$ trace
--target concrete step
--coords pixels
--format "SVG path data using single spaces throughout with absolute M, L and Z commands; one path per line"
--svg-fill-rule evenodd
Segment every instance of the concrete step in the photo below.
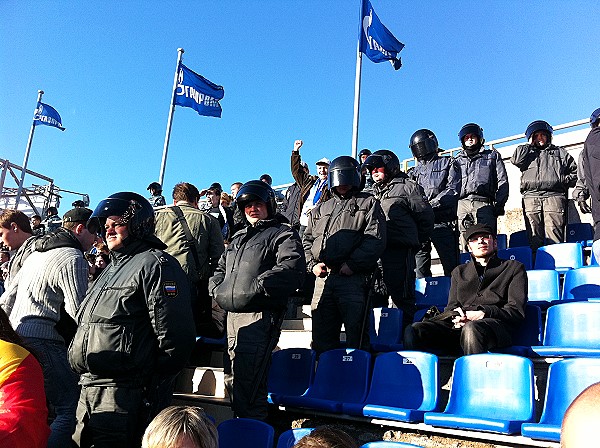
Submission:
M 175 387 L 175 392 L 178 393 L 201 395 L 221 399 L 227 398 L 228 396 L 224 383 L 224 375 L 223 368 L 213 367 L 197 367 L 193 368 L 185 368 L 178 377 Z

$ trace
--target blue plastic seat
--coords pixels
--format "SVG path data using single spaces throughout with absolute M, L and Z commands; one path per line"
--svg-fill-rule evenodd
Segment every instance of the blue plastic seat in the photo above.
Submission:
M 533 265 L 532 252 L 529 246 L 525 247 L 514 247 L 501 250 L 498 250 L 498 257 L 502 259 L 516 260 L 524 264 L 526 270 L 531 270 Z
M 403 442 L 385 441 L 375 441 L 373 442 L 369 442 L 362 445 L 358 448 L 403 448 L 401 447 L 408 448 L 420 448 L 420 445 L 416 445 L 408 443 Z
M 371 369 L 371 356 L 368 352 L 356 349 L 334 349 L 321 354 L 317 366 L 315 377 L 313 383 L 305 395 L 297 397 L 293 396 L 281 396 L 280 405 L 312 409 L 341 414 L 344 403 L 362 403 L 367 396 Z
M 568 407 L 579 394 L 590 385 L 600 381 L 600 359 L 584 358 L 574 358 L 559 361 L 549 365 L 548 376 L 543 412 L 539 423 L 523 423 L 521 431 L 522 435 L 530 438 L 560 442 L 561 425 L 564 415 Z
M 544 333 L 543 345 L 531 347 L 533 351 L 540 356 L 549 357 L 571 357 L 575 356 L 586 357 L 600 357 L 600 302 L 569 302 L 555 305 L 548 308 Z
M 566 234 L 566 242 L 576 242 L 580 243 L 584 247 L 590 247 L 593 242 L 594 233 L 593 226 L 589 223 L 571 223 L 567 225 Z
M 221 422 L 217 428 L 219 439 L 219 448 L 237 448 L 241 447 L 256 448 L 272 448 L 274 441 L 274 428 L 268 424 L 259 420 L 244 418 L 235 418 Z
M 508 238 L 506 234 L 497 234 L 497 246 L 498 250 L 502 250 L 507 248 L 508 246 L 507 244 Z
M 430 353 L 411 351 L 401 351 L 396 353 L 387 353 L 377 356 L 374 366 L 370 392 L 363 403 L 344 404 L 343 412 L 348 414 L 408 422 L 421 422 L 425 412 L 437 410 L 438 404 L 438 357 Z
M 560 290 L 559 275 L 557 271 L 553 270 L 527 270 L 528 286 L 528 303 L 538 306 L 543 309 L 546 309 L 555 302 L 560 300 Z
M 450 289 L 451 278 L 444 276 L 439 276 L 435 277 L 429 277 L 416 279 L 415 286 L 415 298 L 417 309 L 428 308 L 433 305 L 444 308 L 448 301 L 448 297 Z
M 205 345 L 217 348 L 222 348 L 226 347 L 227 343 L 227 337 L 225 332 L 221 338 L 213 338 L 202 336 L 196 336 L 196 345 Z
M 313 350 L 305 348 L 287 348 L 273 353 L 268 378 L 268 402 L 278 404 L 281 396 L 289 395 L 296 396 L 304 395 L 313 381 L 316 363 L 316 355 Z
M 459 255 L 459 262 L 460 264 L 464 264 L 470 261 L 471 259 L 471 254 L 468 252 L 461 252 Z
M 526 230 L 514 232 L 510 235 L 508 248 L 521 247 L 530 247 L 529 242 Z
M 426 412 L 424 418 L 424 422 L 435 426 L 509 434 L 520 433 L 522 423 L 534 421 L 534 387 L 533 364 L 529 359 L 512 355 L 485 353 L 465 356 L 457 359 L 454 364 L 453 377 L 449 400 L 444 412 Z
M 279 436 L 276 448 L 291 448 L 303 437 L 311 433 L 315 428 L 293 428 L 295 429 L 290 429 L 284 432 Z
M 560 243 L 539 247 L 536 253 L 535 262 L 535 269 L 553 269 L 562 274 L 569 270 L 579 268 L 583 266 L 583 249 L 580 243 Z
M 587 266 L 566 272 L 564 280 L 562 300 L 570 300 L 583 301 L 591 299 L 600 299 L 600 266 Z
M 379 352 L 384 352 L 397 351 L 402 349 L 402 325 L 403 315 L 402 311 L 396 308 L 375 308 L 371 310 L 370 317 L 371 321 L 369 330 L 371 347 L 372 351 Z
M 542 321 L 541 309 L 537 306 L 526 303 L 525 310 L 525 319 L 512 335 L 512 346 L 494 350 L 494 352 L 504 353 L 527 357 L 536 356 L 532 349 L 533 346 L 537 346 L 541 343 Z

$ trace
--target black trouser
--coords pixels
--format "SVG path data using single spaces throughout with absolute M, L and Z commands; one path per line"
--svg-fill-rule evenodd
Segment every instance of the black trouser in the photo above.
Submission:
M 412 323 L 416 309 L 415 300 L 415 253 L 413 248 L 405 247 L 391 248 L 387 247 L 381 258 L 383 274 L 383 279 L 388 292 L 395 306 L 403 311 L 403 328 Z
M 423 244 L 415 256 L 416 264 L 416 277 L 419 278 L 431 277 L 431 258 L 432 242 L 435 247 L 443 267 L 445 276 L 450 276 L 453 269 L 457 266 L 459 261 L 458 240 L 458 234 L 454 223 L 449 222 L 435 224 L 430 240 Z

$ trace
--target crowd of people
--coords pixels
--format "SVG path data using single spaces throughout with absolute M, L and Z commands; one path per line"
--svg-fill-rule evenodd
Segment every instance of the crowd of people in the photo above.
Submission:
M 104 447 L 163 446 L 161 440 L 171 440 L 171 446 L 215 446 L 216 433 L 211 420 L 191 408 L 169 406 L 177 374 L 187 365 L 197 336 L 227 337 L 228 365 L 226 380 L 235 416 L 265 420 L 267 416 L 267 375 L 271 353 L 277 344 L 290 296 L 297 295 L 310 300 L 313 320 L 312 347 L 318 354 L 340 346 L 340 332 L 343 324 L 348 348 L 369 349 L 368 314 L 372 306 L 395 306 L 403 312 L 404 342 L 406 349 L 436 350 L 455 355 L 479 353 L 511 344 L 511 333 L 523 318 L 528 286 L 522 263 L 497 258 L 497 217 L 503 214 L 508 195 L 508 180 L 502 157 L 494 150 L 486 149 L 482 127 L 469 122 L 458 133 L 462 150 L 454 157 L 442 156 L 435 133 L 424 128 L 413 133 L 408 144 L 418 164 L 406 174 L 393 151 L 362 149 L 357 160 L 349 156 L 318 159 L 314 176 L 300 154 L 304 142 L 295 140 L 289 166 L 295 182 L 279 202 L 268 173 L 247 182 L 234 182 L 228 195 L 217 181 L 201 191 L 188 181 L 176 184 L 168 202 L 159 183 L 149 184 L 150 198 L 131 192 L 117 192 L 102 200 L 93 210 L 78 202 L 60 218 L 56 206 L 47 209 L 45 220 L 13 209 L 0 212 L 0 229 L 3 290 L 0 301 L 0 371 L 28 388 L 7 399 L 7 382 L 0 385 L 6 401 L 0 404 L 0 440 L 13 446 Z M 594 163 L 600 156 L 600 108 L 590 118 L 592 129 L 577 164 L 564 149 L 552 144 L 553 128 L 544 121 L 535 121 L 526 128 L 527 144 L 518 146 L 511 160 L 522 172 L 523 212 L 531 249 L 564 240 L 568 189 L 577 185 L 574 195 L 583 213 L 592 212 L 600 236 L 599 178 Z M 415 324 L 415 278 L 431 276 L 431 246 L 435 247 L 451 284 L 447 308 Z M 458 265 L 459 250 L 471 252 L 471 263 Z M 8 434 L 2 429 L 10 425 L 18 428 Z

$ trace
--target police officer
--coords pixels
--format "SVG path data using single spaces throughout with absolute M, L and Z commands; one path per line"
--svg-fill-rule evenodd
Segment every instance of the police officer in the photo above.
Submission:
M 306 270 L 306 264 L 299 234 L 288 225 L 283 223 L 284 218 L 276 214 L 275 193 L 268 184 L 259 180 L 254 180 L 246 183 L 238 190 L 237 205 L 243 213 L 248 225 L 236 233 L 220 259 L 214 275 L 209 281 L 209 289 L 217 302 L 227 313 L 227 328 L 228 350 L 231 361 L 231 376 L 226 380 L 232 383 L 233 409 L 237 417 L 252 418 L 262 420 L 267 419 L 267 375 L 271 352 L 276 345 L 279 338 L 281 322 L 286 311 L 288 296 L 301 286 Z
M 394 304 L 403 311 L 403 323 L 404 327 L 412 323 L 415 310 L 415 253 L 431 236 L 434 224 L 434 212 L 424 195 L 423 189 L 415 182 L 408 178 L 407 174 L 401 171 L 398 157 L 390 150 L 378 150 L 366 159 L 364 164 L 370 172 L 374 180 L 374 195 L 380 201 L 386 220 L 387 243 L 381 258 L 384 283 Z
M 466 249 L 465 230 L 471 225 L 478 223 L 488 224 L 496 234 L 497 228 L 497 217 L 504 214 L 504 209 L 509 193 L 508 179 L 505 167 L 501 157 L 497 151 L 484 148 L 484 138 L 483 129 L 475 123 L 468 123 L 462 127 L 458 135 L 463 150 L 454 158 L 461 175 L 461 184 L 457 212 L 458 225 L 461 236 L 461 249 Z
M 162 193 L 162 187 L 160 183 L 156 182 L 151 182 L 147 188 L 147 190 L 151 192 L 151 197 L 148 199 L 153 207 L 166 206 L 166 201 Z
M 377 262 L 385 247 L 385 218 L 379 202 L 372 195 L 362 192 L 362 178 L 358 161 L 349 156 L 341 156 L 333 160 L 329 168 L 328 179 L 333 198 L 319 204 L 309 213 L 308 225 L 303 236 L 303 243 L 308 269 L 316 275 L 316 281 L 311 305 L 313 326 L 312 333 L 312 348 L 319 353 L 339 347 L 342 323 L 345 328 L 347 346 L 351 348 L 369 348 L 369 343 L 366 320 L 368 310 L 366 302 L 367 292 L 367 277 L 375 270 Z
M 520 190 L 523 196 L 522 205 L 527 233 L 532 251 L 544 245 L 564 242 L 568 201 L 567 195 L 569 187 L 574 187 L 577 180 L 577 166 L 573 157 L 564 149 L 552 144 L 553 127 L 544 120 L 538 120 L 529 124 L 525 132 L 528 144 L 518 146 L 510 161 L 521 170 Z
M 423 244 L 416 254 L 416 278 L 431 277 L 431 258 L 432 242 L 435 247 L 443 267 L 445 276 L 450 276 L 452 271 L 458 265 L 458 242 L 456 224 L 456 211 L 460 186 L 460 173 L 452 158 L 438 156 L 439 148 L 438 141 L 434 133 L 427 129 L 419 129 L 411 137 L 409 146 L 413 155 L 419 163 L 409 171 L 409 177 L 420 185 L 423 189 L 426 197 L 433 209 L 435 216 L 435 223 L 430 239 Z
M 373 186 L 374 182 L 368 170 L 364 169 L 362 173 L 365 179 L 365 184 L 363 190 L 367 192 L 372 193 Z M 372 153 L 368 148 L 364 148 L 359 152 L 358 157 L 359 162 L 361 165 L 361 170 L 364 162 Z

